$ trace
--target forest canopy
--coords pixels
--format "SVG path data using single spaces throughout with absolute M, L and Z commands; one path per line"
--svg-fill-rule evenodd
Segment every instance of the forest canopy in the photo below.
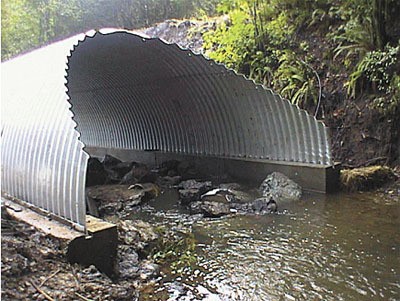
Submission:
M 53 41 L 92 29 L 108 27 L 131 29 L 146 27 L 170 18 L 188 18 L 203 15 L 213 15 L 219 1 L 215 0 L 2 0 L 1 5 L 2 49 L 1 56 L 3 60 Z

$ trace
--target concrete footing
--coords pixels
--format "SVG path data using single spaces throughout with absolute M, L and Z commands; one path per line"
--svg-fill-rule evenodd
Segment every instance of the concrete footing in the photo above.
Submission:
M 118 239 L 117 226 L 112 224 L 91 216 L 87 216 L 87 234 L 78 231 L 58 221 L 46 217 L 30 209 L 10 200 L 2 198 L 2 202 L 9 214 L 15 219 L 26 223 L 51 236 L 64 242 L 67 247 L 67 260 L 72 263 L 78 263 L 85 266 L 94 265 L 102 272 L 111 277 L 115 276 L 115 268 L 117 252 Z
M 273 172 L 281 172 L 302 186 L 303 190 L 322 193 L 330 193 L 338 190 L 339 184 L 340 165 L 329 166 L 314 164 L 266 160 L 243 158 L 228 158 L 214 157 L 198 155 L 198 156 L 156 151 L 141 151 L 125 149 L 87 147 L 85 149 L 92 157 L 103 157 L 107 154 L 111 155 L 123 161 L 134 161 L 144 163 L 150 166 L 159 166 L 163 161 L 174 160 L 188 160 L 195 163 L 197 168 L 202 174 L 215 175 L 227 174 L 233 178 L 253 186 L 257 186 L 265 179 L 267 175 Z

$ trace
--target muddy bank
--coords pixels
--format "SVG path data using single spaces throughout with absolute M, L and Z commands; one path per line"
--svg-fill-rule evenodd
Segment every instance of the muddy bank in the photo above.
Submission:
M 106 276 L 102 274 L 93 266 L 85 268 L 81 266 L 67 263 L 65 254 L 66 248 L 61 242 L 47 236 L 33 228 L 13 220 L 2 210 L 2 223 L 1 257 L 2 265 L 1 269 L 2 279 L 2 300 L 88 300 L 137 300 L 138 296 L 137 289 L 140 282 L 136 280 L 114 282 Z

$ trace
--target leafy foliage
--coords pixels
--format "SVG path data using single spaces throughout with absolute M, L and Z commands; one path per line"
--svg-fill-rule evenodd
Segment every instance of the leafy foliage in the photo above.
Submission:
M 3 0 L 1 12 L 2 16 L 2 61 L 18 54 L 32 49 L 55 40 L 61 38 L 92 29 L 107 27 L 117 27 L 131 29 L 144 27 L 167 19 L 189 17 L 199 14 L 214 14 L 216 4 L 221 0 L 84 0 L 70 0 L 66 1 L 60 0 Z
M 1 12 L 2 17 L 1 22 L 2 30 L 1 34 L 2 54 L 2 58 L 7 58 L 12 55 L 31 48 L 38 44 L 38 37 L 39 33 L 38 29 L 39 23 L 37 16 L 29 12 L 30 1 L 26 0 L 16 0 L 14 1 L 2 1 Z
M 375 93 L 380 92 L 385 93 L 393 91 L 391 84 L 392 79 L 395 74 L 398 60 L 400 53 L 400 44 L 396 47 L 387 46 L 384 51 L 378 50 L 369 52 L 360 60 L 356 66 L 355 71 L 350 74 L 350 78 L 347 84 L 349 96 L 355 97 L 357 91 L 357 87 L 367 89 L 365 82 L 373 84 L 373 92 Z M 360 87 L 363 83 L 365 85 Z
M 329 65 L 330 72 L 345 73 L 348 77 L 346 85 L 348 97 L 357 98 L 369 93 L 375 107 L 379 109 L 398 106 L 399 92 L 399 54 L 400 22 L 398 16 L 400 9 L 400 1 L 396 0 L 197 0 L 74 0 L 67 1 L 57 0 L 3 0 L 2 5 L 2 56 L 3 60 L 56 39 L 89 29 L 105 27 L 140 28 L 170 18 L 179 18 L 196 16 L 205 18 L 216 13 L 221 15 L 214 29 L 203 33 L 204 49 L 209 57 L 234 69 L 265 85 L 269 86 L 298 105 L 307 108 L 313 107 L 320 96 L 319 78 L 327 72 L 323 66 Z M 303 35 L 312 35 L 314 30 L 319 31 L 318 36 L 328 35 L 333 51 L 327 49 L 319 56 L 318 42 L 308 44 L 311 39 Z
M 229 67 L 235 69 L 240 70 L 244 63 L 249 60 L 249 53 L 254 47 L 254 38 L 249 38 L 254 35 L 254 25 L 249 21 L 248 16 L 243 9 L 234 9 L 229 15 L 229 19 L 232 25 L 228 26 L 225 22 L 221 22 L 218 26 L 216 30 L 205 33 L 203 37 L 205 42 L 204 47 L 208 56 L 216 61 L 223 62 Z
M 179 233 L 177 234 L 167 230 L 163 226 L 156 229 L 160 237 L 156 245 L 148 255 L 159 264 L 168 264 L 170 267 L 172 272 L 178 274 L 182 274 L 186 269 L 190 269 L 197 262 L 196 247 L 196 242 L 193 233 Z
M 296 104 L 303 107 L 309 103 L 316 104 L 318 99 L 317 80 L 312 70 L 304 61 L 300 60 L 292 51 L 287 50 L 281 55 L 280 64 L 275 74 L 277 78 L 277 82 L 275 85 L 281 92 L 282 96 L 291 99 L 292 103 Z
M 206 53 L 211 58 L 223 63 L 255 80 L 280 91 L 283 96 L 291 99 L 293 103 L 304 105 L 310 103 L 315 103 L 318 97 L 318 86 L 315 85 L 316 81 L 315 76 L 310 68 L 302 60 L 304 44 L 297 43 L 293 37 L 295 33 L 297 23 L 303 22 L 310 1 L 306 1 L 306 5 L 301 5 L 302 1 L 272 1 L 268 3 L 251 0 L 243 1 L 238 0 L 233 2 L 223 1 L 219 8 L 220 12 L 228 12 L 229 27 L 226 22 L 217 25 L 217 29 L 204 35 Z

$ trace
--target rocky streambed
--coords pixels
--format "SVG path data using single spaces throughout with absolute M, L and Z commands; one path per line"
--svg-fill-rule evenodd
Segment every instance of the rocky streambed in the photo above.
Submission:
M 6 300 L 18 299 L 43 300 L 132 300 L 139 298 L 139 290 L 150 287 L 171 272 L 181 272 L 197 262 L 196 243 L 192 231 L 193 222 L 236 215 L 259 215 L 276 213 L 281 199 L 298 199 L 301 195 L 301 188 L 281 174 L 275 173 L 271 175 L 257 188 L 250 188 L 231 181 L 227 175 L 213 179 L 201 174 L 192 162 L 168 161 L 153 169 L 143 164 L 135 162 L 123 162 L 111 156 L 107 156 L 103 159 L 91 158 L 88 163 L 87 180 L 87 209 L 90 214 L 117 224 L 119 237 L 118 255 L 114 276 L 110 278 L 100 273 L 94 266 L 86 267 L 67 264 L 65 257 L 66 245 L 26 225 L 13 220 L 2 206 L 2 297 Z M 186 214 L 177 215 L 175 225 L 152 221 L 151 223 L 140 218 L 144 214 L 150 212 L 155 216 L 162 214 L 174 207 Z M 165 211 L 155 209 L 164 206 Z
M 377 192 L 349 193 L 326 196 L 303 194 L 297 185 L 280 174 L 267 175 L 264 181 L 251 187 L 243 186 L 226 176 L 213 177 L 201 174 L 192 162 L 167 161 L 156 168 L 133 162 L 123 162 L 108 156 L 102 160 L 90 159 L 88 173 L 88 211 L 117 225 L 119 236 L 118 256 L 113 279 L 105 276 L 92 266 L 84 267 L 67 263 L 65 259 L 65 246 L 40 232 L 13 220 L 2 209 L 2 300 L 261 300 L 399 300 L 399 256 L 400 198 L 399 181 Z
M 102 162 L 95 158 L 90 158 L 88 173 L 88 187 L 87 192 L 89 212 L 93 215 L 103 217 L 115 215 L 121 218 L 128 216 L 133 211 L 141 209 L 141 205 L 145 205 L 150 199 L 156 199 L 161 195 L 170 190 L 175 190 L 178 195 L 177 204 L 187 208 L 191 214 L 201 214 L 206 217 L 219 217 L 232 214 L 262 214 L 276 212 L 280 199 L 299 200 L 302 193 L 300 186 L 282 174 L 275 172 L 267 176 L 257 189 L 242 186 L 241 184 L 229 181 L 229 176 L 223 176 L 218 180 L 210 180 L 199 172 L 194 164 L 189 162 L 169 161 L 163 163 L 157 168 L 151 169 L 146 165 L 134 162 L 122 162 L 110 156 L 106 156 Z M 221 178 L 228 181 L 221 182 Z

